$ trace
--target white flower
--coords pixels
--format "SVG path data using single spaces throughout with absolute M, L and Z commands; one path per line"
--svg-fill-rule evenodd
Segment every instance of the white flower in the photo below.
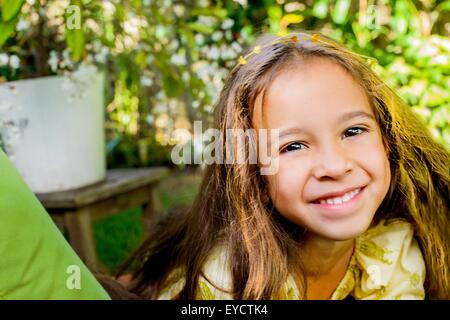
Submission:
M 154 116 L 152 115 L 147 115 L 146 120 L 147 123 L 151 125 L 152 124 L 154 123 Z
M 102 45 L 101 41 L 97 40 L 95 40 L 94 42 L 93 40 L 92 47 L 93 51 L 98 52 L 101 50 L 102 46 Z
M 132 36 L 138 36 L 139 30 L 137 25 L 136 24 L 134 20 L 129 20 L 124 22 L 124 28 L 125 32 Z
M 30 25 L 28 21 L 24 20 L 19 20 L 19 21 L 16 26 L 16 31 L 19 32 L 24 31 L 28 29 Z
M 197 45 L 202 45 L 204 43 L 205 39 L 203 35 L 199 33 L 198 33 L 196 34 L 195 35 L 195 41 Z
M 141 85 L 146 87 L 150 87 L 153 83 L 153 80 L 150 78 L 146 76 L 141 76 L 140 81 Z
M 73 77 L 78 81 L 84 81 L 89 82 L 95 75 L 97 71 L 97 69 L 94 65 L 88 64 L 81 64 L 78 69 L 72 73 Z
M 72 68 L 73 66 L 73 61 L 71 60 L 70 53 L 66 48 L 63 52 L 62 59 L 59 64 L 60 64 L 60 68 L 67 68 L 65 67 Z
M 168 111 L 168 108 L 166 104 L 164 103 L 157 103 L 154 110 L 155 110 L 156 113 L 164 113 Z
M 198 23 L 203 24 L 207 26 L 212 26 L 217 22 L 216 18 L 209 16 L 198 16 Z
M 239 43 L 235 42 L 234 41 L 231 45 L 233 49 L 234 49 L 236 53 L 239 53 L 243 50 Z
M 163 90 L 160 90 L 156 95 L 156 99 L 161 100 L 165 99 L 166 98 L 165 93 Z
M 232 48 L 223 44 L 220 48 L 221 54 L 221 56 L 224 60 L 235 59 L 237 55 L 236 54 Z
M 218 41 L 222 39 L 223 35 L 224 34 L 220 31 L 217 31 L 213 33 L 211 37 L 213 41 Z
M 215 46 L 211 46 L 210 49 L 207 54 L 208 59 L 212 60 L 216 60 L 220 57 L 220 53 L 219 49 Z
M 99 33 L 100 31 L 100 27 L 96 21 L 92 19 L 86 19 L 84 23 L 87 28 L 91 30 L 95 33 Z
M 15 55 L 11 55 L 9 60 L 9 64 L 11 68 L 16 69 L 18 69 L 20 66 L 20 59 Z
M 209 1 L 207 0 L 197 0 L 197 5 L 200 7 L 209 7 L 210 5 Z
M 431 64 L 440 64 L 445 66 L 446 64 L 448 67 L 449 63 L 449 59 L 448 55 L 441 54 L 441 55 L 434 56 L 430 61 Z
M 183 16 L 185 12 L 186 11 L 184 6 L 180 4 L 177 4 L 173 6 L 174 13 L 178 16 Z
M 171 58 L 171 63 L 175 64 L 176 65 L 185 65 L 186 63 L 186 59 L 184 55 L 173 54 Z
M 116 10 L 115 6 L 109 1 L 103 1 L 103 3 L 102 3 L 105 10 L 104 10 L 108 16 L 113 16 Z
M 438 54 L 438 48 L 430 43 L 425 43 L 419 51 L 419 54 L 423 56 L 430 56 L 430 57 L 434 56 Z
M 100 53 L 98 54 L 96 54 L 94 60 L 98 63 L 102 64 L 106 63 L 107 57 L 107 55 Z
M 229 18 L 225 19 L 222 23 L 222 28 L 226 30 L 226 29 L 230 29 L 234 24 L 234 20 L 233 20 Z
M 195 109 L 196 109 L 200 106 L 200 102 L 198 100 L 194 100 L 192 103 L 192 107 Z
M 48 64 L 53 72 L 56 72 L 58 67 L 58 58 L 57 54 L 53 49 L 50 53 L 49 59 L 48 60 Z
M 95 61 L 99 63 L 106 63 L 107 59 L 107 58 L 109 51 L 107 47 L 102 47 L 100 51 L 100 52 L 95 55 Z
M 167 48 L 172 51 L 177 49 L 178 48 L 180 44 L 178 40 L 174 39 L 169 43 L 169 44 Z
M 0 56 L 0 66 L 8 65 L 9 60 L 9 56 L 5 53 L 1 53 Z
M 235 2 L 239 3 L 241 6 L 246 7 L 248 5 L 247 0 L 232 0 Z

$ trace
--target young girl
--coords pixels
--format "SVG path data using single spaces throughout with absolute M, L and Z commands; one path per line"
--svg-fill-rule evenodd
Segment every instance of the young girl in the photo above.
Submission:
M 264 36 L 241 58 L 227 80 L 216 109 L 215 125 L 222 132 L 222 148 L 227 149 L 226 129 L 279 129 L 278 169 L 274 174 L 263 175 L 259 164 L 213 164 L 208 166 L 198 197 L 189 211 L 169 215 L 122 269 L 121 274 L 130 270 L 134 271 L 129 290 L 145 298 L 179 299 L 450 299 L 450 276 L 449 155 L 445 148 L 434 141 L 423 124 L 403 101 L 371 70 L 370 62 L 321 34 L 304 31 L 283 37 Z

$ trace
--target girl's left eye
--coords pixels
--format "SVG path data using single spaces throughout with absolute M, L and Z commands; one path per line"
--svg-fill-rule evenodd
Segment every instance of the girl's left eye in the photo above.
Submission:
M 294 143 L 289 144 L 286 146 L 282 148 L 281 153 L 285 153 L 298 150 L 301 150 L 307 147 L 302 143 L 298 142 L 294 142 Z
M 354 127 L 347 129 L 344 133 L 344 135 L 345 137 L 349 137 L 359 135 L 363 133 L 368 131 L 368 129 L 360 127 Z

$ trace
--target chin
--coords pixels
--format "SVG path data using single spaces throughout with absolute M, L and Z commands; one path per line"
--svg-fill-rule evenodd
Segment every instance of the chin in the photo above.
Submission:
M 325 238 L 335 241 L 343 241 L 353 239 L 359 236 L 365 232 L 368 228 L 371 220 L 367 221 L 351 221 L 344 223 L 328 225 L 323 228 L 317 232 L 315 232 Z

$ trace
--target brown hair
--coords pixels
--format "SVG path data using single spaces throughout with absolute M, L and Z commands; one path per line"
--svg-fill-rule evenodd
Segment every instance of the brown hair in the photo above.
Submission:
M 449 154 L 445 148 L 433 140 L 426 127 L 400 97 L 395 94 L 371 69 L 365 60 L 327 37 L 320 35 L 321 41 L 289 41 L 273 42 L 275 36 L 263 36 L 254 44 L 263 48 L 258 54 L 250 57 L 246 63 L 235 67 L 228 77 L 215 110 L 215 126 L 221 131 L 223 151 L 227 148 L 226 129 L 250 129 L 253 110 L 257 97 L 264 94 L 274 76 L 296 60 L 317 57 L 331 59 L 339 64 L 353 76 L 366 92 L 376 115 L 389 156 L 392 178 L 388 193 L 375 215 L 374 224 L 383 219 L 401 217 L 412 223 L 427 266 L 426 298 L 443 299 L 450 297 L 450 267 L 449 170 Z M 303 272 L 298 258 L 301 254 L 298 239 L 303 230 L 279 215 L 268 197 L 265 180 L 259 173 L 258 165 L 247 164 L 213 164 L 208 166 L 198 195 L 192 207 L 186 212 L 171 215 L 161 222 L 157 230 L 125 265 L 121 272 L 130 269 L 135 270 L 133 284 L 131 290 L 147 298 L 155 298 L 167 283 L 171 281 L 169 274 L 180 267 L 187 282 L 177 298 L 195 299 L 198 279 L 201 274 L 202 267 L 211 251 L 221 241 L 225 241 L 230 249 L 230 261 L 235 299 L 256 299 L 287 298 L 282 286 L 289 274 L 293 274 L 300 289 L 305 290 Z M 303 32 L 289 35 L 284 39 L 297 35 L 301 38 L 313 32 Z

